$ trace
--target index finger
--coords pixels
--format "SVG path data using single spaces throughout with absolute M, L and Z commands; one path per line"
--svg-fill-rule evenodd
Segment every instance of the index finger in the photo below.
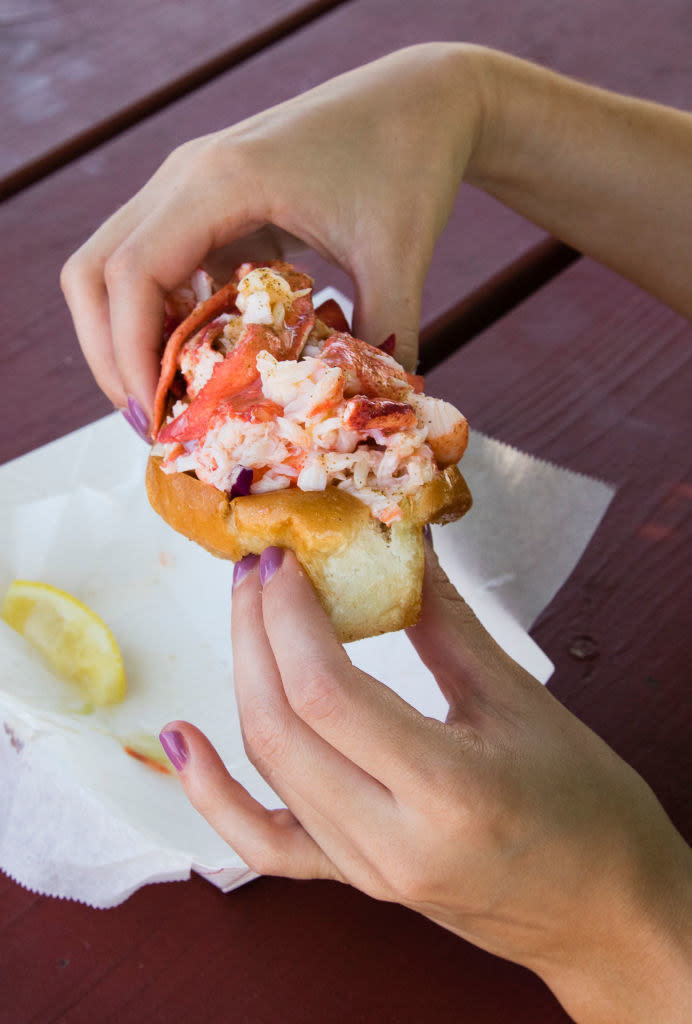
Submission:
M 426 787 L 438 770 L 441 746 L 445 744 L 445 726 L 441 723 L 424 717 L 389 688 L 352 665 L 306 574 L 291 551 L 270 548 L 262 554 L 263 580 L 262 608 L 265 629 L 281 676 L 288 701 L 296 714 L 333 747 L 386 787 L 396 796 L 410 793 L 412 785 Z M 269 570 L 274 564 L 278 566 L 270 577 Z
M 141 200 L 139 194 L 108 218 L 101 226 L 66 262 L 61 271 L 60 282 L 82 352 L 97 383 L 116 408 L 125 408 L 127 400 L 113 350 L 108 295 L 104 275 L 104 270 L 109 258 L 141 219 Z
M 242 174 L 220 180 L 209 172 L 209 145 L 203 138 L 174 151 L 142 189 L 127 204 L 110 217 L 67 262 L 60 278 L 84 355 L 100 386 L 117 407 L 123 408 L 131 396 L 149 417 L 158 379 L 165 295 L 182 283 L 216 249 L 247 234 L 264 221 L 261 214 L 253 215 L 247 203 L 235 201 L 235 196 L 251 194 L 252 202 L 261 210 L 262 200 L 258 189 L 243 188 Z
M 126 395 L 134 397 L 149 417 L 152 413 L 154 397 L 159 375 L 165 296 L 184 281 L 202 262 L 214 243 L 213 224 L 202 214 L 199 220 L 180 207 L 180 201 L 168 200 L 160 204 L 139 224 L 109 258 L 104 271 L 108 295 L 114 356 Z
M 249 241 L 243 259 L 251 258 L 252 252 L 261 250 L 255 243 L 271 237 L 266 231 L 262 237 L 256 230 L 265 224 L 265 206 L 258 188 L 253 189 L 250 201 L 241 201 L 234 197 L 248 195 L 247 183 L 239 177 L 216 185 L 207 183 L 200 196 L 195 193 L 202 187 L 197 176 L 197 186 L 170 190 L 112 255 L 105 267 L 114 355 L 126 394 L 134 396 L 142 408 L 151 416 L 160 369 L 160 357 L 165 296 L 189 277 L 192 272 L 206 261 L 208 256 L 241 239 Z M 250 234 L 256 232 L 254 245 Z

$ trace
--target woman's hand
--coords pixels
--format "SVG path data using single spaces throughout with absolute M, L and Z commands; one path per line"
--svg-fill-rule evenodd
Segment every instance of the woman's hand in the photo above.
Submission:
M 401 51 L 332 80 L 307 93 L 224 130 L 187 143 L 175 150 L 143 188 L 84 244 L 63 267 L 62 283 L 82 348 L 98 383 L 117 407 L 136 409 L 146 427 L 158 376 L 164 294 L 183 282 L 195 268 L 231 246 L 237 259 L 277 257 L 288 232 L 346 271 L 355 282 L 355 333 L 376 345 L 394 331 L 397 357 L 412 370 L 417 352 L 421 293 L 433 246 L 449 215 L 463 177 L 580 250 L 613 267 L 688 316 L 692 314 L 688 276 L 692 230 L 692 115 L 596 89 L 503 53 L 461 44 L 426 44 Z M 272 225 L 268 248 L 255 234 Z
M 478 126 L 479 104 L 474 68 L 459 58 L 464 47 L 432 44 L 404 50 L 333 80 L 305 94 L 229 128 L 185 144 L 175 150 L 138 194 L 116 213 L 70 258 L 63 270 L 62 283 L 82 348 L 98 383 L 117 407 L 124 408 L 130 396 L 149 415 L 158 376 L 164 296 L 214 253 L 235 242 L 236 263 L 258 251 L 252 241 L 238 241 L 268 224 L 296 236 L 351 275 L 356 288 L 354 332 L 376 345 L 395 332 L 397 357 L 412 370 L 417 356 L 421 290 L 432 250 L 452 206 Z M 268 246 L 271 257 L 281 255 L 273 243 L 276 233 Z
M 483 948 L 536 970 L 578 1021 L 627 1022 L 683 1019 L 685 966 L 682 908 L 689 871 L 688 851 L 644 781 L 497 646 L 447 580 L 429 550 L 422 621 L 408 634 L 451 705 L 446 724 L 425 718 L 381 683 L 352 666 L 294 555 L 270 547 L 260 559 L 251 555 L 236 567 L 232 619 L 236 696 L 248 756 L 288 807 L 268 812 L 234 781 L 205 737 L 187 722 L 170 723 L 163 735 L 190 801 L 256 872 L 300 878 L 331 878 L 350 883 L 376 898 L 400 902 Z

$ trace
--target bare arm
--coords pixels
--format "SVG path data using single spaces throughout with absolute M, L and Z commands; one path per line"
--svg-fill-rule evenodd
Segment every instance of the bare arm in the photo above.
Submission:
M 692 114 L 596 88 L 508 55 L 486 50 L 471 55 L 479 68 L 479 82 L 483 103 L 482 128 L 464 177 L 559 238 L 639 284 L 685 316 L 692 316 L 692 290 L 689 284 L 689 269 L 692 264 Z M 459 61 L 469 59 L 460 49 Z
M 119 409 L 134 399 L 147 420 L 158 375 L 164 295 L 201 264 L 232 243 L 242 250 L 248 234 L 268 222 L 297 236 L 349 273 L 355 284 L 355 331 L 375 344 L 394 331 L 400 361 L 415 366 L 422 289 L 432 250 L 463 180 L 484 190 L 580 250 L 627 276 L 688 317 L 692 311 L 687 269 L 692 263 L 692 115 L 593 88 L 497 51 L 461 44 L 432 43 L 403 50 L 332 80 L 303 95 L 214 134 L 187 143 L 171 154 L 154 176 L 71 257 L 63 270 L 62 283 L 84 353 L 99 384 Z

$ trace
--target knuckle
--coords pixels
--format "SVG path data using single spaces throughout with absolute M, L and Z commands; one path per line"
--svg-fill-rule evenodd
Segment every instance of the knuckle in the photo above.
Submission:
M 192 153 L 193 158 L 198 161 L 207 170 L 211 172 L 218 168 L 221 169 L 226 167 L 232 159 L 233 150 L 224 144 L 220 136 L 216 135 L 211 135 L 202 140 L 196 151 Z
M 421 904 L 432 900 L 435 886 L 431 877 L 428 858 L 414 853 L 408 848 L 398 852 L 399 856 L 392 858 L 387 876 L 387 883 L 394 900 L 406 905 Z
M 224 153 L 224 148 L 218 136 L 210 135 L 182 145 L 175 151 L 171 158 L 174 169 L 184 176 L 186 180 L 195 179 L 201 175 L 206 180 L 220 174 L 228 160 L 228 155 Z
M 271 763 L 281 760 L 286 750 L 287 734 L 283 716 L 264 702 L 253 702 L 246 707 L 241 715 L 244 743 L 247 755 L 255 767 L 266 762 Z
M 228 173 L 228 155 L 224 157 L 222 144 L 215 134 L 187 141 L 176 147 L 166 158 L 157 171 L 152 180 L 183 201 L 188 197 L 199 197 L 201 187 L 207 192 L 226 180 Z
M 153 176 L 152 180 L 159 180 L 178 176 L 195 163 L 198 156 L 204 145 L 205 139 L 201 137 L 187 140 L 174 147 L 165 158 Z
M 176 168 L 186 163 L 199 149 L 199 139 L 191 139 L 183 142 L 176 146 L 168 155 L 163 162 L 162 168 Z
M 256 146 L 243 132 L 236 130 L 230 133 L 220 133 L 206 137 L 195 158 L 203 170 L 205 178 L 225 182 L 232 181 L 237 184 L 257 180 L 257 172 L 262 162 Z
M 332 674 L 319 665 L 315 665 L 308 669 L 297 685 L 291 688 L 289 699 L 293 709 L 299 717 L 306 721 L 315 722 L 322 722 L 336 716 L 340 709 L 339 691 Z
M 135 256 L 131 246 L 125 243 L 119 246 L 107 259 L 104 266 L 104 279 L 109 290 L 116 288 L 124 283 L 132 276 L 135 263 Z
M 246 851 L 244 858 L 250 869 L 259 875 L 266 876 L 276 875 L 281 873 L 281 858 L 277 855 L 276 851 L 267 845 L 257 843 L 250 851 Z
M 89 271 L 89 264 L 81 248 L 69 257 L 61 268 L 59 280 L 61 289 L 66 299 L 69 299 L 75 292 L 80 282 L 84 280 L 87 276 Z
M 245 859 L 249 866 L 260 875 L 268 875 L 291 874 L 294 866 L 290 852 L 290 834 L 296 831 L 296 820 L 288 808 L 265 812 L 268 829 L 259 831 L 250 841 L 245 851 Z
M 72 254 L 61 268 L 59 282 L 62 291 L 66 298 L 72 290 L 73 284 L 78 272 L 76 254 Z

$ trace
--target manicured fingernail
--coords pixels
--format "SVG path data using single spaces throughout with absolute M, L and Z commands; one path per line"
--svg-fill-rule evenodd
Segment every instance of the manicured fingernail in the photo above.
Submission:
M 260 556 L 260 580 L 263 587 L 271 579 L 281 565 L 284 555 L 284 550 L 279 547 L 272 546 L 265 549 Z
M 175 730 L 163 731 L 159 734 L 159 739 L 164 750 L 167 756 L 177 771 L 181 770 L 187 761 L 188 753 L 187 745 L 183 736 L 179 731 Z
M 255 554 L 250 554 L 245 556 L 234 565 L 232 588 L 235 589 L 255 567 L 260 560 L 259 556 Z
M 149 430 L 149 421 L 147 416 L 139 404 L 134 397 L 128 396 L 127 402 L 128 404 L 127 409 L 122 411 L 124 417 L 129 424 L 142 439 L 146 441 L 150 441 Z

